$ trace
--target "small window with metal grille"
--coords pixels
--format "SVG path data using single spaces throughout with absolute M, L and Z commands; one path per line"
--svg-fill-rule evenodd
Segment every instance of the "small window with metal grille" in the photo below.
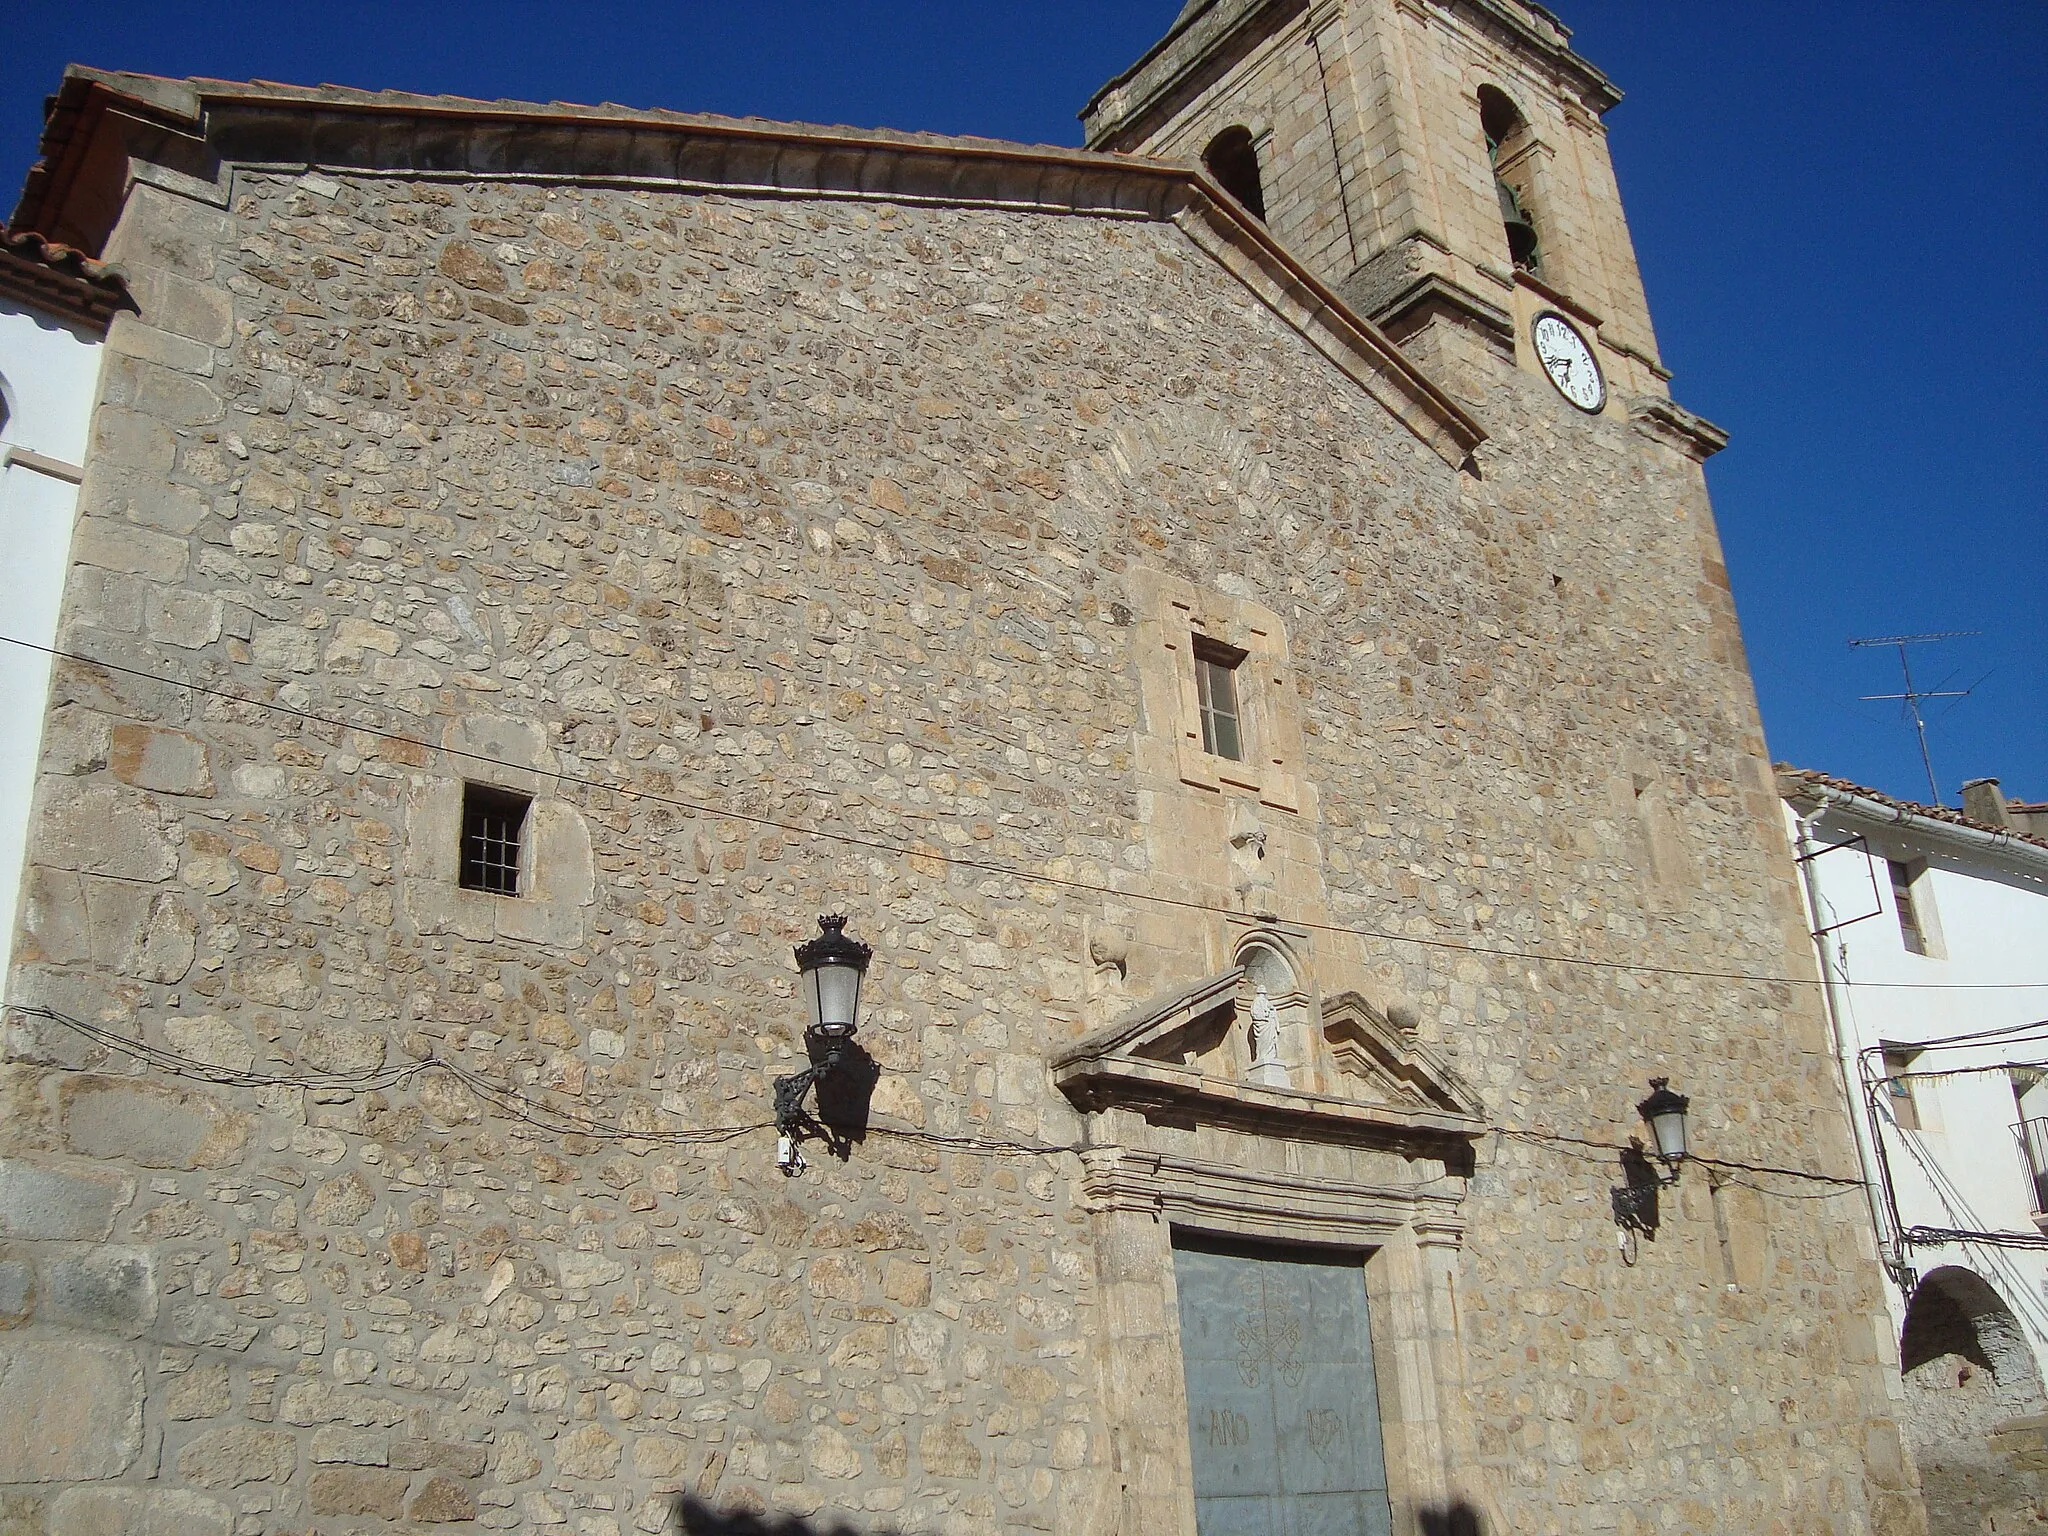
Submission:
M 460 881 L 461 888 L 508 896 L 520 896 L 522 842 L 532 802 L 532 797 L 472 782 L 464 787 Z
M 1196 635 L 1193 648 L 1199 710 L 1204 750 L 1213 755 L 1235 761 L 1245 761 L 1236 676 L 1248 653 Z

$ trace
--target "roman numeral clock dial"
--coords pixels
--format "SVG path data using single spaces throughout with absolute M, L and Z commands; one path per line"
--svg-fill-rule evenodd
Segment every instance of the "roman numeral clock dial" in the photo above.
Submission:
M 1548 311 L 1538 315 L 1532 325 L 1532 341 L 1545 372 L 1558 391 L 1573 405 L 1589 413 L 1599 413 L 1606 403 L 1606 384 L 1588 341 L 1562 315 Z

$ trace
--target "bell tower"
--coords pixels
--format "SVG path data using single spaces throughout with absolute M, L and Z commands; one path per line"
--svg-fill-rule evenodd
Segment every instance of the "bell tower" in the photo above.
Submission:
M 1605 410 L 1627 412 L 1629 399 L 1665 397 L 1668 374 L 1662 368 L 1600 118 L 1621 96 L 1602 72 L 1572 51 L 1568 28 L 1533 0 L 1188 0 L 1165 37 L 1092 99 L 1083 113 L 1089 147 L 1204 161 L 1213 176 L 1357 311 L 1453 382 L 1464 367 L 1503 359 L 1540 372 L 1530 325 L 1542 311 L 1563 313 L 1593 346 L 1612 389 Z

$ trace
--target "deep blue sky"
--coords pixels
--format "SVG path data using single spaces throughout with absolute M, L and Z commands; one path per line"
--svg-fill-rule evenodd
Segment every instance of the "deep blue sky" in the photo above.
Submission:
M 1994 773 L 2012 796 L 2048 800 L 2048 600 L 2048 7 L 2039 0 L 1728 0 L 1710 7 L 1617 0 L 1555 0 L 1580 49 L 1629 93 L 1607 122 L 1664 354 L 1678 399 L 1734 433 L 1709 474 L 1773 754 L 1915 799 L 1927 793 L 1916 744 L 1894 707 L 1857 699 L 1898 688 L 1895 653 L 1849 649 L 1849 636 L 1977 629 L 1917 656 L 1921 685 L 1976 686 L 1970 698 L 1932 705 L 1934 766 L 1951 804 L 1964 777 Z M 18 6 L 0 60 L 0 186 L 15 188 L 32 155 L 42 102 L 68 60 L 151 72 L 653 106 L 1076 143 L 1078 106 L 1165 30 L 1180 0 L 662 3 L 281 4 L 222 0 L 173 6 L 93 1 Z

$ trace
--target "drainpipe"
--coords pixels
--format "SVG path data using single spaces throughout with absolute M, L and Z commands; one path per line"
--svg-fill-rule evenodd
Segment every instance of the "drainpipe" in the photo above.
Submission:
M 1902 1289 L 1903 1248 L 1895 1235 L 1887 1236 L 1889 1228 L 1878 1196 L 1879 1174 L 1853 1065 L 1853 1052 L 1848 1046 L 1835 970 L 1827 954 L 1828 935 L 1821 931 L 1822 901 L 1815 864 L 1817 854 L 1811 834 L 1814 825 L 1826 814 L 1827 804 L 1824 800 L 1810 815 L 1795 815 L 1796 842 L 1804 903 L 1823 983 L 1822 997 L 1831 1045 L 1864 1183 L 1866 1202 L 1880 1257 L 1888 1277 Z

